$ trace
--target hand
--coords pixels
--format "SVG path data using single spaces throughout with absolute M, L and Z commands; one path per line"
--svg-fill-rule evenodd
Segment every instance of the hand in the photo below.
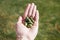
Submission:
M 33 2 L 32 4 L 28 4 L 28 5 L 24 13 L 24 15 L 19 17 L 18 20 L 16 27 L 16 30 L 17 40 L 34 40 L 38 32 L 38 26 L 39 14 L 38 9 L 37 11 L 36 6 Z M 24 24 L 24 20 L 27 16 L 30 17 L 32 17 L 34 19 L 34 23 L 32 27 L 31 28 L 27 28 Z

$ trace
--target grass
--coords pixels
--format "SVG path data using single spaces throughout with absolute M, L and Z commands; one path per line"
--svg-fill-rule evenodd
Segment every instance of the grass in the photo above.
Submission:
M 40 16 L 39 19 L 40 17 L 39 22 L 39 29 L 37 37 L 36 36 L 35 40 L 60 40 L 60 0 L 0 0 L 0 40 L 16 40 L 15 27 L 14 25 L 16 24 L 17 20 L 20 15 L 23 15 L 25 9 L 28 3 L 30 3 L 34 2 L 37 6 L 38 9 L 40 13 L 39 16 Z

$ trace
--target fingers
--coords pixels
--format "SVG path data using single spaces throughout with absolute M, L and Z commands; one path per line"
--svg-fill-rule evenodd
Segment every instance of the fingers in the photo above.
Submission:
M 28 4 L 28 5 L 25 12 L 23 16 L 24 20 L 27 16 L 31 17 L 30 16 L 34 17 L 35 15 L 36 10 L 36 6 L 33 2 L 32 4 Z
M 30 17 L 33 11 L 34 5 L 34 3 L 32 3 L 29 11 L 28 16 Z
M 24 19 L 27 17 L 31 4 L 28 4 L 28 5 L 25 12 L 23 16 Z
M 28 15 L 28 17 L 33 17 L 34 21 L 35 21 L 34 24 L 34 25 L 38 25 L 39 15 L 39 13 L 37 9 L 35 4 L 33 2 L 32 4 L 28 4 L 27 8 L 23 16 L 25 19 Z
M 36 11 L 36 5 L 34 5 L 32 16 L 34 18 Z

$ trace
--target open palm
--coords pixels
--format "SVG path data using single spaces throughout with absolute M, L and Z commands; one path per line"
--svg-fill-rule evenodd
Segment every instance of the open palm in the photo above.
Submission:
M 16 27 L 16 31 L 17 37 L 24 37 L 24 36 L 31 40 L 34 40 L 38 32 L 38 26 L 39 14 L 38 9 L 37 11 L 36 6 L 33 2 L 32 4 L 28 4 L 28 5 L 24 13 L 24 15 L 19 17 L 18 20 Z M 34 19 L 34 23 L 31 28 L 27 28 L 24 24 L 24 19 L 25 21 L 26 17 L 32 17 Z

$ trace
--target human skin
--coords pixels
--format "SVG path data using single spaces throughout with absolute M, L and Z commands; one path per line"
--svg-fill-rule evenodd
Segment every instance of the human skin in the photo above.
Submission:
M 24 16 L 19 16 L 16 26 L 16 38 L 17 36 L 16 40 L 34 40 L 37 35 L 38 31 L 38 25 L 39 17 L 39 13 L 37 9 L 35 4 L 33 2 L 32 4 L 28 4 L 28 5 L 23 15 Z M 30 27 L 32 28 L 27 28 L 24 24 L 24 19 L 27 17 L 32 17 L 34 20 L 34 22 L 32 26 Z

